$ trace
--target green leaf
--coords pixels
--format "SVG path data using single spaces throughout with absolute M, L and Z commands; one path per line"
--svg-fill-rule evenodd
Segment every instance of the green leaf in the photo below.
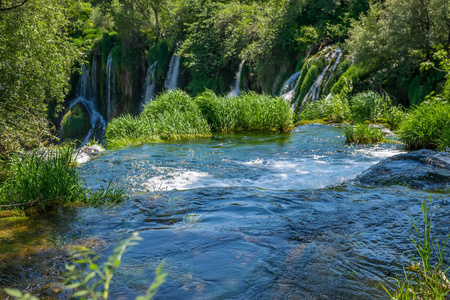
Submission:
M 78 291 L 71 296 L 73 297 L 79 297 L 87 295 L 89 292 L 88 290 L 80 290 L 82 291 Z
M 80 285 L 81 287 L 81 283 L 78 282 L 76 283 L 71 284 L 64 286 L 68 289 L 74 289 L 79 287 Z
M 18 298 L 21 298 L 23 295 L 21 291 L 17 289 L 5 288 L 4 291 L 10 296 Z

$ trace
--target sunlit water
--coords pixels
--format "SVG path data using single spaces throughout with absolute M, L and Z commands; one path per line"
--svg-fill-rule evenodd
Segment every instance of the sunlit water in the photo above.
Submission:
M 65 250 L 69 245 L 79 243 L 91 246 L 105 256 L 109 255 L 117 239 L 127 237 L 137 231 L 144 240 L 126 252 L 121 270 L 113 284 L 113 299 L 131 299 L 145 292 L 153 277 L 154 268 L 164 259 L 168 277 L 158 294 L 157 299 L 387 299 L 378 284 L 383 282 L 390 287 L 388 280 L 408 258 L 404 252 L 413 249 L 407 234 L 412 234 L 410 215 L 419 215 L 421 199 L 428 198 L 429 194 L 400 187 L 366 188 L 347 185 L 348 180 L 385 158 L 402 152 L 401 146 L 390 144 L 368 147 L 345 146 L 341 128 L 317 125 L 301 126 L 289 134 L 247 134 L 219 135 L 209 138 L 148 145 L 104 153 L 80 168 L 87 185 L 93 188 L 112 179 L 130 194 L 130 200 L 119 206 L 96 208 L 64 209 L 36 219 L 29 226 L 31 235 L 19 230 L 3 239 L 9 243 L 20 240 L 38 244 L 43 250 L 28 256 L 24 254 L 13 261 L 0 263 L 0 286 L 18 286 L 51 294 L 50 289 L 42 291 L 42 286 L 58 277 L 64 265 Z M 450 231 L 447 194 L 433 194 L 433 202 L 437 206 L 435 219 L 440 235 Z M 0 223 L 0 233 L 9 225 Z M 46 238 L 44 243 L 38 239 L 39 233 Z

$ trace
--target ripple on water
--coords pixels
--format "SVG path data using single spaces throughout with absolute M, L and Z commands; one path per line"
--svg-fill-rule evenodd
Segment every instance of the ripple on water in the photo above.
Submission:
M 101 254 L 108 255 L 115 240 L 138 230 L 144 240 L 128 251 L 124 258 L 122 271 L 118 274 L 112 291 L 116 299 L 129 299 L 144 292 L 153 277 L 153 271 L 163 259 L 169 276 L 158 295 L 162 299 L 384 299 L 384 293 L 376 286 L 408 259 L 401 255 L 411 247 L 408 236 L 411 232 L 409 213 L 416 215 L 420 212 L 420 202 L 427 194 L 402 187 L 367 188 L 336 185 L 355 176 L 377 162 L 401 151 L 400 146 L 386 144 L 374 147 L 350 147 L 345 145 L 340 127 L 304 126 L 290 134 L 245 134 L 223 135 L 192 141 L 147 145 L 105 153 L 80 168 L 87 185 L 93 187 L 112 178 L 132 195 L 131 200 L 117 207 L 83 208 L 74 209 L 74 218 L 66 218 L 63 213 L 57 221 L 65 226 L 55 226 L 54 241 L 67 241 L 95 237 L 102 241 Z M 450 230 L 445 212 L 449 209 L 445 194 L 434 194 L 433 199 L 440 209 L 434 218 L 442 234 Z M 18 281 L 25 287 L 30 280 L 26 278 Z

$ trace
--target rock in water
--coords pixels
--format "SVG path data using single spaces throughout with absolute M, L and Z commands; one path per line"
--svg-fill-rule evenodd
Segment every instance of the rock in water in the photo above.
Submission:
M 93 144 L 95 145 L 89 146 L 84 146 L 79 149 L 74 158 L 77 162 L 78 164 L 82 164 L 85 163 L 95 156 L 99 153 L 105 150 L 102 146 Z
M 413 189 L 433 191 L 440 190 L 448 190 L 450 182 L 450 153 L 446 152 L 439 152 L 424 149 L 421 150 L 398 155 L 388 158 L 373 166 L 359 175 L 355 180 L 355 184 L 359 185 L 375 187 L 394 185 L 403 185 Z

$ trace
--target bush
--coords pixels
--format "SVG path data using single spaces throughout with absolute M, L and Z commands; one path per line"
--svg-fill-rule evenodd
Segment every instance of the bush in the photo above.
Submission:
M 379 129 L 370 127 L 366 124 L 356 124 L 358 125 L 347 127 L 344 132 L 344 135 L 346 139 L 346 143 L 353 143 L 370 144 L 377 143 L 383 141 L 383 133 Z
M 347 99 L 344 98 L 337 95 L 334 95 L 330 97 L 323 98 L 319 100 L 308 103 L 304 108 L 299 115 L 299 120 L 313 120 L 327 118 L 333 121 L 340 122 L 350 119 L 350 110 L 349 105 Z
M 402 141 L 411 149 L 419 149 L 424 148 L 444 150 L 446 147 L 450 147 L 448 128 L 450 128 L 450 103 L 435 100 L 430 102 L 425 102 L 411 110 L 402 124 L 398 133 L 401 141 Z
M 94 205 L 100 203 L 100 200 L 107 199 L 114 201 L 118 201 L 124 198 L 123 191 L 112 188 L 111 183 L 105 188 L 101 188 L 95 192 L 83 189 L 82 182 L 77 170 L 74 166 L 75 162 L 73 158 L 73 147 L 64 147 L 64 148 L 45 151 L 40 153 L 34 151 L 30 154 L 20 156 L 16 154 L 12 156 L 9 168 L 9 177 L 0 186 L 0 208 L 21 208 L 33 205 L 40 205 L 43 209 L 51 202 L 65 203 L 80 202 L 87 202 Z
M 106 139 L 106 147 L 110 148 L 124 146 L 132 144 L 136 145 L 157 140 L 173 140 L 185 137 L 210 135 L 210 128 L 207 122 L 194 99 L 184 92 L 180 90 L 170 90 L 156 97 L 154 101 L 149 102 L 145 107 L 141 115 L 136 117 L 127 115 L 112 120 L 107 126 Z
M 386 100 L 382 97 L 376 93 L 371 91 L 367 91 L 358 94 L 351 98 L 350 102 L 352 115 L 352 121 L 357 122 L 363 122 L 367 120 L 372 122 L 379 118 L 383 118 L 388 110 L 390 106 L 390 99 Z
M 252 92 L 248 92 L 234 98 L 218 97 L 211 91 L 207 91 L 197 96 L 196 100 L 204 116 L 210 125 L 212 130 L 221 132 L 242 131 L 287 131 L 292 129 L 293 125 L 293 114 L 291 110 L 290 105 L 280 98 L 263 95 Z
M 293 115 L 289 104 L 280 98 L 257 94 L 253 92 L 243 94 L 235 98 L 219 97 L 209 90 L 201 94 L 194 99 L 184 92 L 179 90 L 172 90 L 160 95 L 146 106 L 142 114 L 136 117 L 127 115 L 113 120 L 107 127 L 106 138 L 106 144 L 107 148 L 117 147 L 129 145 L 136 145 L 157 140 L 167 140 L 188 137 L 209 135 L 213 131 L 223 132 L 246 131 L 286 131 L 293 128 Z

